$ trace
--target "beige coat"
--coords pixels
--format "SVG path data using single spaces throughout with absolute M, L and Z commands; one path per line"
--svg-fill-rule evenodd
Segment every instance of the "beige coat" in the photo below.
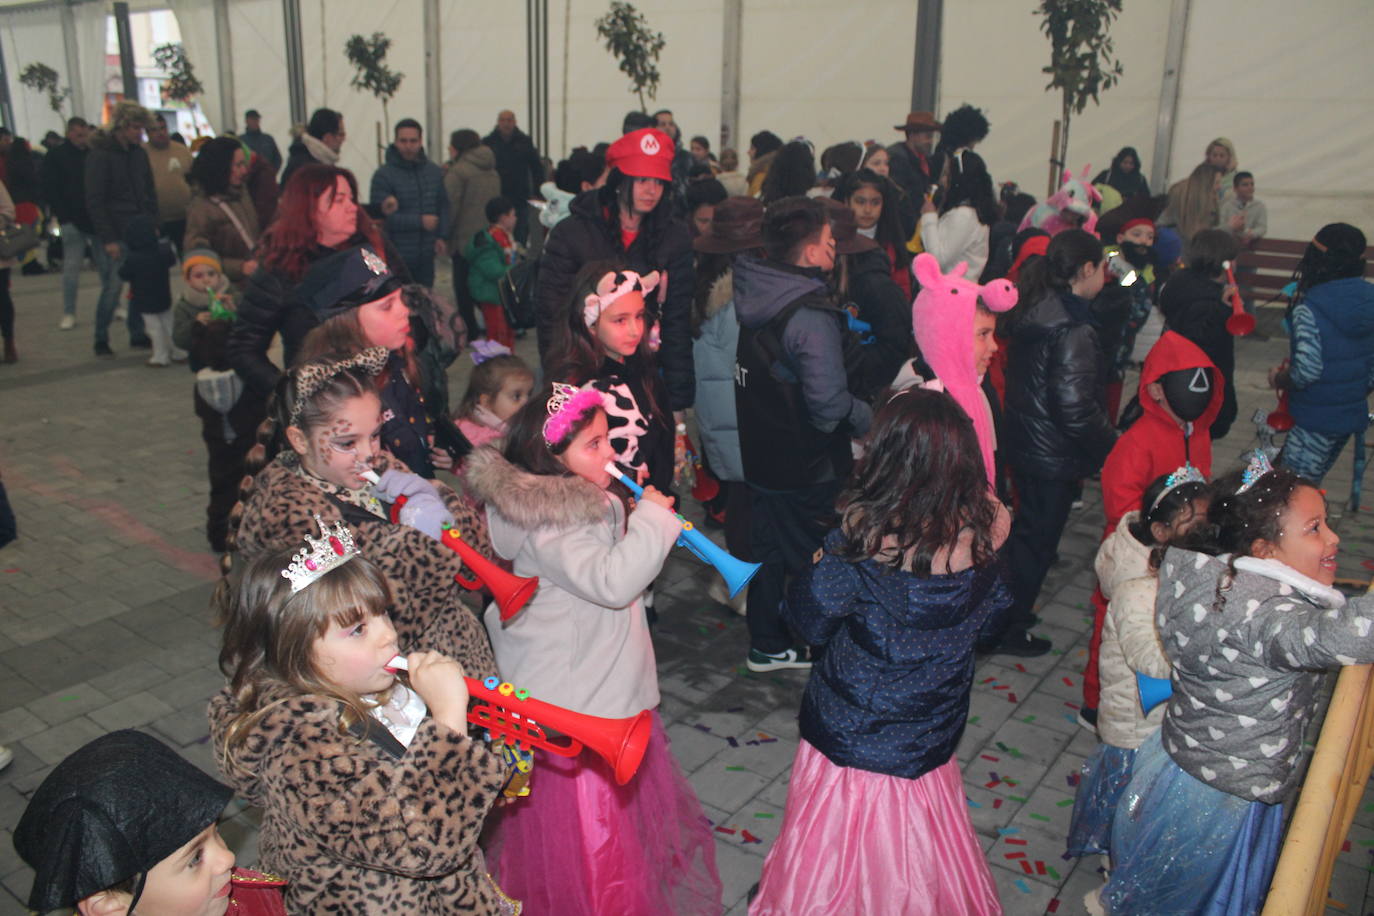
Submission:
M 1120 748 L 1137 748 L 1161 726 L 1166 704 L 1160 704 L 1147 717 L 1141 712 L 1135 672 L 1159 678 L 1170 677 L 1170 667 L 1158 638 L 1154 622 L 1155 601 L 1158 588 L 1156 576 L 1149 568 L 1150 548 L 1141 544 L 1128 530 L 1139 517 L 1138 510 L 1124 515 L 1118 526 L 1100 547 L 1095 562 L 1100 587 L 1109 604 L 1104 624 L 1099 659 L 1101 694 L 1099 702 L 1098 734 L 1104 742 Z
M 159 220 L 166 222 L 185 218 L 191 195 L 191 189 L 188 183 L 188 175 L 193 161 L 189 148 L 172 140 L 165 149 L 158 150 L 150 143 L 143 144 L 151 166 L 157 199 Z
M 246 279 L 244 265 L 250 259 L 259 237 L 259 228 L 256 210 L 251 199 L 240 188 L 223 195 L 207 196 L 197 191 L 192 198 L 187 213 L 187 223 L 183 248 L 188 251 L 197 248 L 207 248 L 217 252 L 229 281 L 241 285 Z M 232 219 L 225 207 L 234 214 Z
M 461 254 L 472 241 L 476 233 L 487 228 L 489 224 L 485 212 L 486 203 L 501 194 L 501 179 L 495 168 L 496 161 L 494 152 L 484 144 L 464 151 L 458 160 L 449 165 L 444 177 L 444 187 L 449 199 L 450 215 L 450 234 L 448 240 L 450 251 Z

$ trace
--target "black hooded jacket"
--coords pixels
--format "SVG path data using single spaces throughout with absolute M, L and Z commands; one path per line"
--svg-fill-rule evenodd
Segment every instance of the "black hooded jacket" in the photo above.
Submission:
M 544 245 L 536 289 L 537 327 L 541 359 L 547 362 L 549 349 L 557 338 L 559 321 L 565 315 L 575 276 L 584 265 L 600 260 L 613 261 L 639 273 L 658 271 L 663 275 L 657 290 L 646 304 L 660 322 L 661 346 L 657 358 L 667 385 L 670 410 L 684 410 L 692 405 L 695 392 L 691 326 L 691 304 L 696 277 L 690 236 L 687 224 L 676 216 L 665 221 L 654 238 L 641 232 L 627 250 L 623 246 L 612 192 L 600 189 L 580 193 L 570 204 L 569 215 L 554 227 Z M 671 203 L 666 194 L 658 207 L 671 213 Z M 604 191 L 611 202 L 601 200 Z

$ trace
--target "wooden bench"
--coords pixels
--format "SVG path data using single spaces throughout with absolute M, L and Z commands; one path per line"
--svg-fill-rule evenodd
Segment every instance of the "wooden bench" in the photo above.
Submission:
M 1243 298 L 1249 303 L 1264 304 L 1272 301 L 1284 305 L 1288 304 L 1280 291 L 1292 278 L 1293 273 L 1307 248 L 1310 240 L 1287 240 L 1263 238 L 1241 252 L 1238 259 L 1237 281 Z M 1374 245 L 1366 250 L 1367 265 L 1365 276 L 1374 279 Z

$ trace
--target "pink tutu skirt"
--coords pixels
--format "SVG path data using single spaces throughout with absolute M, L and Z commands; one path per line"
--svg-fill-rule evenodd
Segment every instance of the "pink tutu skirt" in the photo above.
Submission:
M 750 916 L 796 916 L 845 913 L 947 916 L 1002 913 L 997 891 L 970 821 L 959 768 L 954 759 L 914 780 L 835 765 L 805 740 L 801 740 L 794 762 L 781 834 L 765 860 L 759 891 L 749 910 Z
M 713 835 L 696 796 L 673 757 L 659 715 L 654 712 L 652 736 L 637 775 L 625 786 L 616 786 L 610 766 L 589 750 L 572 759 L 537 751 L 530 783 L 531 795 L 505 808 L 488 844 L 488 863 L 503 892 L 523 903 L 525 916 L 651 916 L 674 914 L 720 914 L 722 887 L 716 870 Z

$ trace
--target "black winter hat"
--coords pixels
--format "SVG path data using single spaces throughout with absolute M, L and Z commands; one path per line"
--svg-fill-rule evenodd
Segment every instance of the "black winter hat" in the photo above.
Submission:
M 60 762 L 34 792 L 13 834 L 15 851 L 37 872 L 27 906 L 39 912 L 73 906 L 83 898 L 145 873 L 213 823 L 232 796 L 232 790 L 211 778 L 157 739 L 135 730 L 119 730 L 88 743 Z M 142 890 L 142 881 L 134 894 L 135 904 Z
M 299 297 L 322 321 L 355 307 L 383 298 L 401 287 L 402 281 L 392 273 L 384 260 L 370 246 L 360 245 L 329 255 L 314 263 L 307 271 L 298 288 Z

